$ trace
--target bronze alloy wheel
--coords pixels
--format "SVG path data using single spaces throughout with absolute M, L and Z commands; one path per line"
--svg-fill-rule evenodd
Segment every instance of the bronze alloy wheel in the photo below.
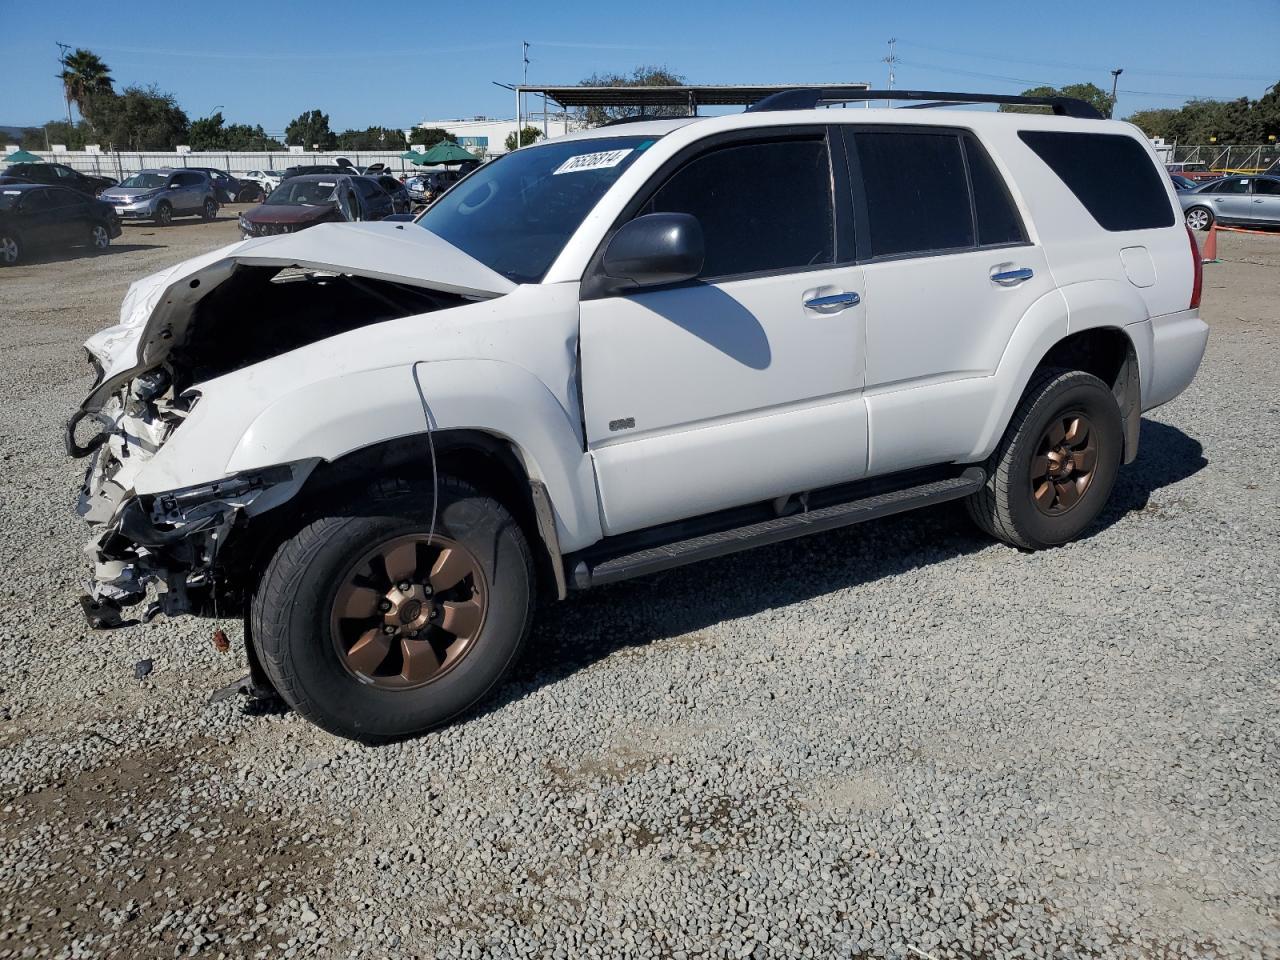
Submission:
M 336 650 L 346 670 L 360 681 L 387 689 L 404 690 L 423 686 L 443 676 L 467 655 L 486 622 L 488 587 L 480 562 L 464 547 L 448 537 L 411 534 L 387 541 L 364 555 L 343 577 L 334 598 L 330 629 Z
M 1030 465 L 1030 480 L 1034 502 L 1041 512 L 1050 516 L 1062 515 L 1076 505 L 1088 490 L 1094 476 L 1098 453 L 1092 425 L 1088 418 L 1077 411 L 1056 416 L 1043 432 Z

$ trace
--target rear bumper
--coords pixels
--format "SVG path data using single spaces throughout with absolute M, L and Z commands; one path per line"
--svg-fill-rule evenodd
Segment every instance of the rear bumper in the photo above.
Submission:
M 1174 399 L 1190 385 L 1201 363 L 1207 344 L 1209 328 L 1200 318 L 1198 308 L 1151 318 L 1152 342 L 1152 362 L 1143 393 L 1143 411 L 1148 410 Z

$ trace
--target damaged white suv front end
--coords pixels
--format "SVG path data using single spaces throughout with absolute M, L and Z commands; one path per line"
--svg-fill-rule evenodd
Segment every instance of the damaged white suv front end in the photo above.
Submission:
M 94 531 L 85 549 L 95 568 L 81 603 L 94 628 L 120 627 L 157 614 L 216 613 L 220 594 L 216 571 L 229 538 L 252 518 L 295 497 L 321 458 L 301 455 L 276 463 L 274 451 L 254 442 L 254 426 L 263 411 L 298 389 L 322 389 L 325 375 L 360 373 L 342 368 L 343 349 L 327 344 L 356 329 L 483 301 L 507 292 L 514 286 L 414 224 L 358 224 L 316 228 L 297 235 L 243 241 L 139 280 L 130 287 L 117 324 L 91 337 L 85 345 L 97 375 L 94 387 L 66 427 L 66 447 L 71 456 L 90 459 L 76 509 Z M 410 365 L 398 357 L 394 332 L 367 360 L 401 396 L 417 396 Z M 308 362 L 304 348 L 318 344 L 329 354 L 323 363 Z M 400 429 L 422 430 L 426 423 L 421 405 L 415 401 L 417 420 Z M 124 612 L 150 597 L 150 602 L 135 620 Z M 423 277 L 423 261 L 434 264 L 433 277 Z

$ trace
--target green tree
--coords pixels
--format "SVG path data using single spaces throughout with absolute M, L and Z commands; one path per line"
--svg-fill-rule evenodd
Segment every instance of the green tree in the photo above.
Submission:
M 516 130 L 509 133 L 505 139 L 505 147 L 508 153 L 514 150 L 519 146 L 526 146 L 535 142 L 544 135 L 541 129 L 531 125 L 527 125 L 520 131 L 519 142 L 517 146 L 517 141 Z
M 288 124 L 285 133 L 286 143 L 293 145 L 300 145 L 307 149 L 331 150 L 337 145 L 337 138 L 329 127 L 329 116 L 316 108 L 300 115 Z
M 193 151 L 199 152 L 226 148 L 226 143 L 223 114 L 217 112 L 210 117 L 200 118 L 191 123 L 187 142 Z
M 1169 129 L 1171 124 L 1180 111 L 1172 108 L 1162 108 L 1137 111 L 1125 119 L 1135 125 L 1148 137 L 1170 139 Z
M 446 129 L 438 128 L 417 128 L 412 131 L 409 139 L 410 143 L 424 145 L 428 149 L 440 142 L 455 139 Z
M 1022 96 L 1037 97 L 1062 96 L 1080 99 L 1091 104 L 1104 117 L 1110 114 L 1112 103 L 1110 94 L 1094 84 L 1088 82 L 1067 85 L 1060 88 L 1049 86 L 1041 86 L 1022 91 Z M 1035 113 L 1048 111 L 1049 107 L 1004 104 L 999 107 L 1000 112 Z
M 187 115 L 178 105 L 173 95 L 159 91 L 155 86 L 145 87 L 131 86 L 118 96 L 111 94 L 92 98 L 93 126 L 104 144 L 118 149 L 141 150 L 172 150 L 177 144 L 187 142 L 190 127 Z
M 346 150 L 363 150 L 367 151 L 386 150 L 404 151 L 409 146 L 402 130 L 377 126 L 371 126 L 363 130 L 348 129 L 337 135 L 337 147 Z
M 282 150 L 283 146 L 279 141 L 269 136 L 260 124 L 251 126 L 247 124 L 229 124 L 224 129 L 225 149 L 236 151 L 269 151 Z
M 85 111 L 93 98 L 112 92 L 112 79 L 109 68 L 97 55 L 86 49 L 78 48 L 74 52 L 65 55 L 62 61 L 63 70 L 59 74 L 67 100 L 75 104 L 82 117 L 89 119 L 91 115 Z
M 686 79 L 664 66 L 638 66 L 628 75 L 614 73 L 594 74 L 580 82 L 580 86 L 620 86 L 629 87 L 652 86 L 678 86 L 686 83 Z M 608 122 L 642 114 L 641 107 L 599 107 L 594 106 L 583 109 L 581 119 L 586 126 L 598 126 Z M 644 116 L 661 117 L 686 116 L 688 111 L 686 105 L 646 107 L 643 111 Z

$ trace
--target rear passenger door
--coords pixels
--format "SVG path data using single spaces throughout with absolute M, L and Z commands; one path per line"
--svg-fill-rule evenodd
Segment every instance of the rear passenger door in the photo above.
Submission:
M 614 534 L 861 477 L 866 461 L 866 417 L 862 402 L 862 276 L 854 262 L 847 202 L 847 174 L 840 139 L 831 140 L 824 126 L 734 134 L 703 141 L 668 162 L 638 194 L 622 220 L 655 212 L 681 212 L 697 217 L 705 237 L 705 267 L 697 280 L 668 287 L 585 299 L 581 305 L 580 343 L 586 440 L 595 465 L 606 533 Z
M 1280 224 L 1280 180 L 1263 177 L 1253 180 L 1253 192 L 1252 203 L 1253 215 L 1252 219 L 1256 222 L 1274 224 Z
M 1053 288 L 1043 251 L 1031 242 L 999 169 L 973 133 L 944 127 L 844 126 L 854 190 L 859 260 L 865 270 L 866 336 L 865 396 L 870 418 L 868 469 L 873 475 L 960 458 L 970 453 L 982 431 L 995 395 L 994 372 L 1017 325 L 1030 306 Z

